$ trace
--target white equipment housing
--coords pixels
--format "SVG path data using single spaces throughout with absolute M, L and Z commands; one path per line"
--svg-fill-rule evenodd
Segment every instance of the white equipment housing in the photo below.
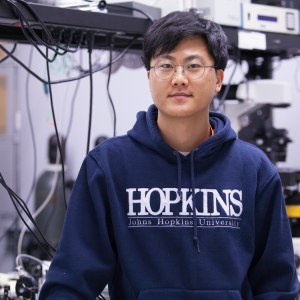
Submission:
M 227 101 L 225 103 L 225 113 L 231 121 L 232 128 L 237 132 L 241 129 L 241 125 L 238 120 L 241 115 L 245 113 L 251 109 L 255 106 L 261 104 L 268 104 L 288 106 L 292 103 L 293 95 L 293 88 L 290 82 L 286 82 L 278 81 L 270 79 L 262 79 L 258 80 L 254 80 L 239 84 L 236 93 L 236 99 L 243 100 L 242 102 L 237 101 L 239 100 Z
M 290 34 L 299 35 L 299 11 L 295 9 L 265 5 L 246 3 L 242 3 L 242 29 L 261 31 Z
M 242 100 L 252 101 L 258 104 L 265 103 L 269 103 L 277 105 L 285 104 L 290 105 L 293 97 L 293 92 L 292 94 L 293 89 L 291 83 L 287 82 L 278 81 L 271 79 L 263 79 L 261 80 L 254 80 L 248 81 L 244 83 L 239 84 L 236 93 L 236 98 Z

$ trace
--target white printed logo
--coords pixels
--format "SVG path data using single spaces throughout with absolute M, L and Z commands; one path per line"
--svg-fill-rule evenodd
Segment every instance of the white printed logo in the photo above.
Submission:
M 146 188 L 130 188 L 126 189 L 128 196 L 128 201 L 129 209 L 127 214 L 129 219 L 128 227 L 139 226 L 175 226 L 180 227 L 193 226 L 193 207 L 191 190 L 187 188 L 182 188 L 182 199 L 178 196 L 177 188 L 157 188 L 155 187 L 150 189 Z M 222 227 L 229 227 L 240 228 L 240 217 L 243 211 L 242 194 L 242 190 L 232 189 L 223 189 L 221 196 L 217 189 L 203 189 L 195 188 L 195 195 L 197 194 L 197 206 L 196 210 L 197 222 L 197 226 Z M 155 206 L 151 201 L 151 195 L 153 198 L 153 192 L 155 196 L 156 202 Z

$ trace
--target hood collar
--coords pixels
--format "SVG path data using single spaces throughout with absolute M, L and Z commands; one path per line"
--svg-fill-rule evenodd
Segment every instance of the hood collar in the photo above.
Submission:
M 175 162 L 177 160 L 174 154 L 174 149 L 167 144 L 161 137 L 157 124 L 158 111 L 155 105 L 153 103 L 149 108 L 147 112 L 139 112 L 137 115 L 137 120 L 133 128 L 127 132 L 129 136 L 138 142 L 159 153 L 168 159 Z M 213 158 L 225 142 L 236 139 L 236 134 L 231 127 L 230 120 L 225 115 L 218 113 L 210 112 L 209 117 L 209 121 L 215 132 L 214 136 L 206 140 L 197 147 L 199 149 L 194 154 L 194 161 L 199 162 Z M 189 160 L 189 157 L 184 157 L 181 159 L 185 159 Z

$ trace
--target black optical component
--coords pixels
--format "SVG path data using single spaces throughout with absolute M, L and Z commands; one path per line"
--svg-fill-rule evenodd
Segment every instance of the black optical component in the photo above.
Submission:
M 98 7 L 100 10 L 104 10 L 105 9 L 107 4 L 106 1 L 103 0 L 98 3 Z

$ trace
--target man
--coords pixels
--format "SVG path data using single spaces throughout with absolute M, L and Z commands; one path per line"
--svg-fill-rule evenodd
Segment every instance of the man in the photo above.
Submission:
M 182 299 L 199 300 L 254 299 L 258 300 L 295 299 L 299 288 L 294 259 L 290 230 L 278 173 L 264 153 L 254 146 L 238 140 L 226 116 L 216 113 L 208 113 L 213 94 L 220 91 L 228 58 L 227 39 L 220 26 L 191 12 L 173 12 L 154 23 L 145 34 L 143 60 L 147 70 L 150 88 L 154 103 L 146 112 L 139 112 L 135 126 L 127 135 L 109 139 L 90 152 L 83 163 L 73 190 L 60 243 L 39 299 L 95 299 L 108 283 L 111 300 L 171 300 Z

